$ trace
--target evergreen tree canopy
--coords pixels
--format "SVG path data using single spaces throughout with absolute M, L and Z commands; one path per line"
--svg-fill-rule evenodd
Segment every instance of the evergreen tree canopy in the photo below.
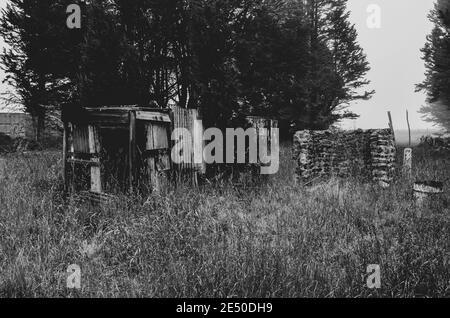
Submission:
M 426 70 L 424 82 L 417 86 L 418 90 L 426 91 L 428 104 L 422 108 L 422 113 L 426 115 L 428 120 L 444 127 L 450 130 L 450 90 L 448 89 L 450 86 L 450 5 L 448 1 L 438 1 L 436 7 L 430 14 L 430 20 L 435 24 L 431 34 L 427 38 L 427 42 L 422 50 Z
M 17 90 L 26 109 L 38 117 L 62 105 L 97 106 L 135 104 L 148 107 L 154 101 L 162 108 L 176 103 L 183 107 L 200 108 L 207 126 L 225 127 L 236 124 L 246 115 L 268 116 L 280 120 L 282 129 L 325 128 L 342 119 L 357 116 L 344 110 L 355 99 L 369 98 L 374 93 L 362 91 L 369 82 L 365 78 L 369 66 L 363 51 L 357 42 L 357 32 L 350 22 L 345 0 L 135 0 L 100 0 L 81 3 L 82 11 L 81 29 L 66 28 L 66 8 L 73 0 L 12 0 L 2 14 L 0 32 L 10 48 L 2 53 L 2 64 L 9 75 L 7 79 Z

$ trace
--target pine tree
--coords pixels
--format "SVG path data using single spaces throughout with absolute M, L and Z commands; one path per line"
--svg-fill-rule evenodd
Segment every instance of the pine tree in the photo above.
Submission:
M 450 21 L 450 13 L 447 2 L 441 1 L 429 15 L 430 20 L 435 24 L 431 34 L 427 38 L 427 42 L 422 50 L 424 60 L 426 69 L 425 80 L 417 86 L 418 91 L 425 91 L 427 94 L 427 101 L 428 105 L 423 107 L 421 111 L 426 116 L 429 121 L 442 125 L 443 127 L 450 128 L 450 90 L 448 89 L 450 86 L 450 24 L 447 22 Z
M 304 116 L 297 121 L 297 127 L 316 129 L 324 129 L 344 118 L 353 118 L 358 115 L 345 111 L 351 101 L 361 99 L 369 99 L 375 92 L 360 91 L 370 83 L 365 77 L 370 68 L 366 56 L 358 43 L 357 32 L 354 25 L 350 24 L 350 17 L 347 7 L 347 0 L 307 0 L 306 5 L 310 28 L 310 54 L 307 86 L 309 93 L 309 97 Z
M 73 42 L 68 41 L 65 12 L 68 1 L 40 0 L 11 0 L 7 7 L 3 11 L 0 20 L 0 33 L 8 46 L 1 55 L 1 60 L 7 75 L 5 81 L 15 89 L 26 111 L 32 115 L 36 124 L 37 138 L 40 139 L 45 125 L 45 120 L 48 113 L 54 110 L 62 99 L 67 98 L 67 94 L 70 90 L 70 84 L 66 75 L 74 71 L 73 67 L 76 63 L 75 55 L 65 54 L 71 51 Z
M 161 108 L 177 102 L 181 107 L 201 108 L 206 126 L 227 127 L 240 124 L 246 115 L 258 115 L 279 119 L 285 133 L 293 124 L 295 129 L 308 128 L 325 128 L 343 118 L 354 115 L 342 112 L 346 104 L 354 99 L 370 97 L 370 93 L 358 95 L 360 89 L 369 82 L 363 79 L 369 67 L 358 43 L 356 31 L 350 23 L 345 1 L 314 0 L 100 0 L 87 2 L 83 7 L 82 27 L 79 31 L 65 28 L 65 9 L 71 0 L 13 0 L 11 5 L 3 14 L 1 31 L 12 49 L 4 53 L 3 58 L 10 80 L 21 94 L 26 109 L 39 117 L 60 104 L 74 104 L 80 106 L 94 106 L 135 104 L 146 106 L 155 100 Z

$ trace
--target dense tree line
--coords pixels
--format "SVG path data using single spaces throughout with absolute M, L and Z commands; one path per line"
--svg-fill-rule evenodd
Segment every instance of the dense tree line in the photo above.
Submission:
M 364 92 L 364 86 L 369 82 L 364 78 L 369 68 L 364 54 L 357 42 L 357 32 L 350 22 L 345 0 L 98 0 L 80 3 L 82 15 L 80 30 L 66 28 L 66 8 L 74 0 L 11 0 L 1 16 L 0 33 L 10 47 L 2 53 L 2 63 L 8 74 L 7 81 L 15 87 L 26 109 L 43 123 L 46 115 L 64 105 L 78 105 L 89 106 L 134 104 L 149 105 L 154 101 L 162 108 L 175 103 L 184 107 L 201 108 L 206 124 L 220 127 L 234 124 L 247 115 L 267 116 L 279 119 L 284 131 L 305 128 L 325 128 L 342 119 L 356 117 L 345 109 L 352 100 L 369 98 L 374 92 Z
M 432 32 L 427 38 L 427 42 L 425 46 L 422 50 L 426 68 L 426 78 L 423 83 L 418 85 L 418 90 L 422 90 L 426 92 L 428 97 L 427 100 L 428 104 L 422 108 L 422 112 L 427 116 L 428 120 L 446 128 L 450 130 L 450 1 L 446 0 L 439 0 L 429 16 L 434 25 Z

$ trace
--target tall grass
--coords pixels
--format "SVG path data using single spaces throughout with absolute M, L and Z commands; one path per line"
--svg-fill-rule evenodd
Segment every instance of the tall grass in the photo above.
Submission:
M 289 148 L 284 147 L 280 173 L 258 187 L 232 184 L 224 182 L 195 189 L 182 185 L 164 195 L 147 198 L 122 197 L 115 203 L 98 209 L 77 204 L 75 200 L 63 198 L 60 155 L 55 153 L 8 156 L 5 179 L 0 180 L 0 297 L 304 297 L 450 297 L 450 191 L 420 209 L 415 205 L 411 191 L 411 182 L 400 177 L 390 189 L 383 189 L 357 178 L 346 180 L 330 179 L 307 189 L 294 183 L 294 167 Z M 416 156 L 414 175 L 421 179 L 434 178 L 445 179 L 450 176 L 448 164 L 419 152 Z M 66 288 L 66 270 L 70 264 L 78 264 L 82 270 L 82 288 L 77 292 Z M 380 264 L 382 288 L 378 290 L 369 289 L 366 284 L 368 264 Z

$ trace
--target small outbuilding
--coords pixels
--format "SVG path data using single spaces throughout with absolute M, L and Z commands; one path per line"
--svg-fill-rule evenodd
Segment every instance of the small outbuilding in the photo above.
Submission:
M 64 126 L 63 151 L 65 188 L 70 192 L 83 194 L 91 199 L 99 200 L 111 194 L 134 192 L 150 193 L 156 191 L 160 191 L 168 181 L 170 172 L 174 167 L 170 158 L 172 147 L 171 134 L 175 126 L 184 126 L 189 129 L 195 127 L 192 123 L 198 116 L 197 110 L 181 109 L 174 110 L 155 108 L 145 108 L 134 106 L 123 107 L 73 108 L 64 108 L 62 116 Z
M 64 126 L 63 147 L 65 189 L 70 193 L 76 193 L 83 198 L 98 202 L 120 193 L 140 193 L 145 195 L 163 190 L 173 181 L 186 180 L 196 187 L 200 175 L 206 173 L 206 165 L 203 158 L 204 140 L 204 127 L 198 110 L 175 107 L 167 109 L 132 106 L 122 106 L 118 107 L 103 107 L 91 108 L 65 107 L 61 115 Z M 247 117 L 249 127 L 257 128 L 258 134 L 263 134 L 262 128 L 276 128 L 278 122 L 258 117 Z M 171 157 L 172 153 L 183 153 L 183 156 L 193 156 L 179 164 L 175 164 Z M 177 127 L 189 132 L 190 138 L 185 138 L 172 134 Z M 270 133 L 264 137 L 270 141 Z M 185 154 L 186 149 L 192 150 Z

